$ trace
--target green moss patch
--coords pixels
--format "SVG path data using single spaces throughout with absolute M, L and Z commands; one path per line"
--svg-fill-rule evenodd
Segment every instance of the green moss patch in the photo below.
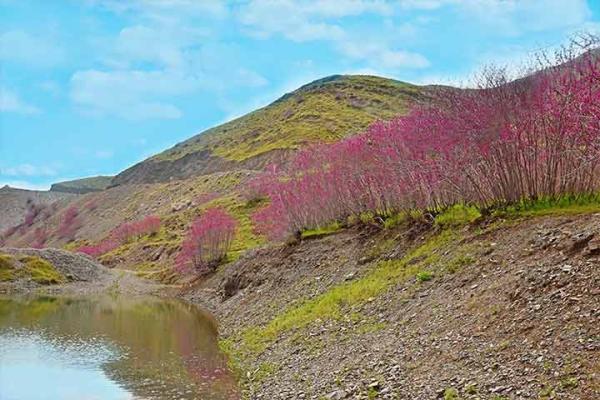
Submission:
M 11 281 L 15 279 L 17 275 L 15 265 L 15 259 L 11 256 L 7 254 L 0 254 L 0 282 Z
M 66 278 L 49 262 L 39 257 L 33 256 L 25 256 L 19 259 L 24 265 L 24 270 L 31 278 L 35 282 L 43 285 L 62 283 L 66 282 Z
M 342 228 L 339 223 L 335 222 L 326 226 L 314 229 L 303 231 L 301 235 L 303 239 L 304 238 L 316 238 L 325 236 L 340 231 Z
M 564 196 L 557 198 L 545 198 L 533 200 L 522 201 L 516 204 L 497 209 L 494 213 L 495 216 L 506 217 L 531 217 L 553 215 L 575 215 L 579 214 L 600 212 L 600 194 L 593 194 L 589 195 L 580 195 Z
M 481 217 L 481 213 L 476 207 L 459 204 L 455 204 L 436 216 L 435 221 L 439 226 L 445 227 L 449 227 L 465 225 L 470 223 Z

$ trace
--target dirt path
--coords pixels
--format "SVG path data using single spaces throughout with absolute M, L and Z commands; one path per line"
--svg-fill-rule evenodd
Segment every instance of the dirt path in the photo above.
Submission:
M 116 295 L 121 294 L 129 296 L 143 295 L 174 296 L 178 287 L 162 284 L 136 276 L 134 271 L 116 268 L 107 268 L 89 257 L 59 249 L 0 248 L 0 255 L 4 255 L 4 269 L 14 274 L 14 278 L 0 283 L 0 293 L 27 293 L 49 295 L 85 296 L 107 294 Z M 43 260 L 47 263 L 47 274 L 52 270 L 68 282 L 57 284 L 44 284 L 33 277 L 25 264 L 28 257 Z
M 172 286 L 162 284 L 138 277 L 133 271 L 115 268 L 113 269 L 107 269 L 100 279 L 92 282 L 73 282 L 62 285 L 56 285 L 38 289 L 38 292 L 48 294 L 56 294 L 74 296 L 89 296 L 106 294 L 117 295 L 137 296 L 144 295 L 154 295 L 164 297 L 173 292 L 176 288 Z

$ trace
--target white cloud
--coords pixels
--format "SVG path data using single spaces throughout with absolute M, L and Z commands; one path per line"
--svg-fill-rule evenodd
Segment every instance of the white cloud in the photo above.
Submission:
M 221 1 L 213 1 L 209 0 L 205 1 L 193 0 L 87 0 L 88 4 L 100 6 L 114 12 L 123 13 L 129 12 L 143 14 L 148 17 L 162 19 L 169 16 L 184 17 L 209 15 L 211 17 L 225 17 L 228 13 L 228 9 L 226 3 Z
M 148 62 L 171 68 L 181 68 L 185 62 L 185 54 L 189 48 L 196 46 L 209 36 L 209 32 L 201 28 L 181 26 L 161 25 L 155 26 L 135 25 L 121 30 L 114 46 L 114 56 L 118 61 L 110 60 L 114 63 L 124 62 L 126 66 L 131 63 Z
M 194 87 L 195 83 L 187 77 L 181 76 L 176 72 L 162 71 L 122 70 L 114 71 L 85 70 L 76 72 L 71 79 L 71 99 L 85 112 L 98 115 L 113 115 L 132 120 L 149 118 L 170 119 L 180 118 L 182 113 L 175 105 L 160 99 L 181 93 Z
M 0 112 L 11 113 L 15 113 L 25 115 L 30 115 L 39 114 L 40 110 L 36 107 L 32 105 L 28 104 L 20 99 L 19 95 L 10 90 L 2 87 L 0 90 Z
M 352 60 L 365 62 L 371 67 L 379 67 L 383 69 L 414 68 L 423 68 L 429 66 L 428 60 L 418 53 L 394 48 L 391 41 L 415 35 L 415 27 L 407 22 L 397 26 L 390 20 L 368 32 L 346 30 L 341 27 L 339 19 L 368 13 L 386 18 L 394 15 L 398 5 L 390 2 L 380 1 L 347 0 L 339 1 L 291 1 L 253 0 L 239 10 L 238 17 L 242 25 L 246 27 L 250 35 L 262 38 L 267 38 L 274 35 L 280 35 L 290 40 L 299 42 L 320 40 L 332 42 L 338 52 Z
M 472 0 L 458 3 L 457 4 L 459 11 L 470 17 L 479 24 L 485 26 L 487 30 L 496 34 L 511 36 L 521 35 L 527 32 L 569 28 L 579 26 L 585 22 L 590 16 L 591 12 L 585 0 L 531 0 L 527 1 L 517 0 Z
M 228 92 L 243 87 L 260 87 L 269 83 L 260 73 L 247 67 L 240 57 L 242 47 L 229 41 L 224 42 L 219 39 L 220 30 L 212 32 L 211 28 L 219 18 L 225 18 L 229 13 L 227 2 L 186 0 L 90 0 L 89 3 L 117 13 L 126 13 L 132 24 L 121 29 L 116 37 L 102 40 L 103 53 L 98 56 L 101 66 L 73 72 L 70 82 L 70 98 L 82 113 L 94 115 L 109 115 L 135 120 L 152 118 L 173 119 L 182 117 L 182 110 L 176 105 L 180 97 L 201 91 L 211 92 L 217 103 Z
M 54 167 L 46 166 L 36 166 L 26 163 L 15 166 L 4 168 L 0 168 L 0 175 L 11 176 L 25 176 L 29 177 L 36 176 L 55 176 L 57 172 Z
M 0 34 L 0 61 L 16 63 L 30 67 L 40 68 L 53 67 L 63 62 L 65 57 L 64 50 L 57 44 L 51 41 L 48 36 L 35 36 L 21 30 L 12 30 Z
M 329 1 L 325 0 L 314 1 L 270 0 L 252 0 L 238 10 L 238 19 L 249 31 L 254 36 L 266 38 L 276 34 L 280 34 L 289 39 L 297 42 L 316 40 L 334 40 L 343 38 L 345 32 L 341 27 L 329 20 L 369 13 L 387 15 L 392 12 L 392 7 L 384 1 L 348 0 Z
M 429 61 L 423 56 L 417 53 L 399 50 L 392 50 L 382 43 L 376 43 L 375 41 L 365 42 L 346 41 L 338 44 L 340 52 L 349 57 L 356 60 L 366 60 L 371 67 L 387 69 L 410 68 L 424 68 L 430 65 Z

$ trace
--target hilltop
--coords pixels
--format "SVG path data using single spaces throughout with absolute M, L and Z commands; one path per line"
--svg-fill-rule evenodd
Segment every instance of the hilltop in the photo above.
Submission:
M 104 190 L 109 186 L 113 178 L 112 176 L 97 176 L 95 177 L 91 177 L 59 182 L 55 183 L 51 185 L 50 191 L 54 192 L 58 192 L 80 194 Z
M 405 114 L 413 104 L 426 98 L 425 91 L 422 87 L 395 80 L 373 76 L 351 75 L 334 75 L 307 84 L 264 107 L 236 119 L 203 132 L 165 151 L 139 163 L 117 175 L 111 182 L 116 185 L 122 184 L 162 182 L 174 179 L 182 179 L 197 175 L 244 169 L 259 169 L 271 162 L 284 160 L 287 154 L 310 143 L 334 141 L 361 131 L 377 119 L 388 119 L 399 114 Z

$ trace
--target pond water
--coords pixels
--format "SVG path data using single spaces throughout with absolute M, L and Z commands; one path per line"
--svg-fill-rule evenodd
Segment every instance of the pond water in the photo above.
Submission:
M 77 299 L 41 297 L 32 299 L 12 299 L 0 298 L 0 400 L 180 400 L 197 399 L 214 400 L 237 399 L 235 381 L 226 368 L 226 358 L 218 351 L 216 323 L 210 315 L 182 302 L 152 298 L 119 298 Z

